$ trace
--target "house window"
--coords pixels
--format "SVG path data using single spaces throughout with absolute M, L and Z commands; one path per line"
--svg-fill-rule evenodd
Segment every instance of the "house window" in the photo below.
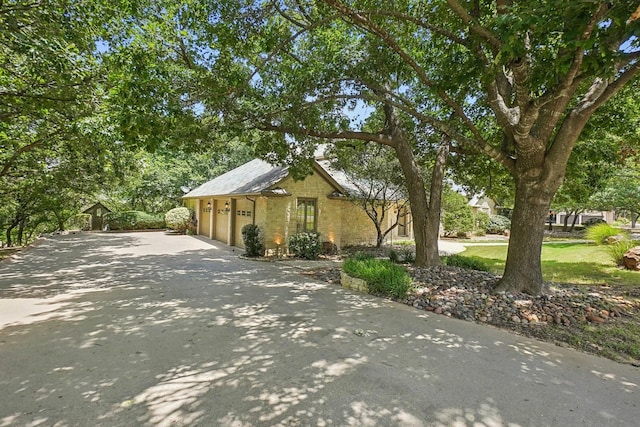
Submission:
M 406 207 L 401 207 L 400 210 L 398 218 L 398 236 L 403 237 L 408 237 L 408 212 Z
M 313 231 L 317 230 L 316 229 L 317 203 L 316 199 L 297 199 L 297 232 Z

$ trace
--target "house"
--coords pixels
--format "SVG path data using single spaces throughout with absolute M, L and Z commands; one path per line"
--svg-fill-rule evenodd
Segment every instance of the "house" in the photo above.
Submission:
M 318 157 L 313 162 L 313 174 L 300 181 L 294 180 L 287 167 L 273 165 L 259 159 L 255 159 L 192 190 L 183 197 L 185 205 L 196 213 L 196 233 L 232 246 L 243 248 L 242 227 L 247 224 L 257 224 L 262 231 L 267 254 L 283 253 L 286 249 L 289 236 L 301 231 L 318 231 L 324 246 L 341 248 L 348 245 L 375 244 L 377 234 L 374 224 L 364 211 L 348 199 L 353 190 L 343 172 L 331 168 L 329 160 Z M 388 235 L 388 239 L 412 239 L 409 214 L 401 217 L 401 224 Z M 391 224 L 396 215 L 387 215 Z
M 493 215 L 497 214 L 497 204 L 490 198 L 485 195 L 481 194 L 477 194 L 472 197 L 468 203 L 472 210 L 474 216 L 479 212 L 483 212 L 489 215 Z
M 111 212 L 111 210 L 105 206 L 100 201 L 88 207 L 82 209 L 82 214 L 90 214 L 90 230 L 103 230 L 103 216 L 107 213 Z

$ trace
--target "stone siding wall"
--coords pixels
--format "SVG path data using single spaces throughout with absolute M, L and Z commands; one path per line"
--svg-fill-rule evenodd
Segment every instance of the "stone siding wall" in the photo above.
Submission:
M 300 198 L 316 200 L 316 226 L 323 242 L 331 242 L 338 248 L 353 245 L 375 245 L 377 234 L 373 222 L 359 206 L 347 200 L 328 198 L 335 189 L 323 178 L 316 173 L 301 181 L 295 181 L 290 177 L 285 178 L 278 186 L 289 192 L 290 196 L 258 196 L 252 197 L 255 202 L 239 196 L 231 205 L 235 205 L 233 210 L 228 213 L 224 212 L 224 204 L 231 199 L 202 198 L 200 202 L 200 212 L 197 212 L 199 222 L 203 220 L 210 221 L 209 215 L 202 211 L 208 200 L 212 202 L 212 215 L 214 220 L 211 228 L 200 223 L 199 234 L 210 236 L 227 244 L 230 238 L 235 240 L 235 246 L 244 247 L 240 231 L 243 225 L 254 222 L 259 226 L 263 233 L 267 253 L 273 255 L 278 251 L 286 254 L 288 237 L 298 231 L 297 216 L 297 205 Z M 185 206 L 195 209 L 197 205 L 197 199 L 188 199 L 184 201 Z M 398 237 L 396 228 L 391 235 L 387 236 L 387 243 L 391 240 L 407 239 L 408 237 Z M 229 232 L 231 219 L 235 221 L 235 233 L 232 237 Z M 386 228 L 392 223 L 393 212 L 387 215 Z

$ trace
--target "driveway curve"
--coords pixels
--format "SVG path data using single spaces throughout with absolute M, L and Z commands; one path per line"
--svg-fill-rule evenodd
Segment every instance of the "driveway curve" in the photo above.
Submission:
M 193 237 L 148 233 L 82 234 L 42 239 L 34 248 L 0 264 L 0 426 L 491 426 L 636 426 L 640 415 L 640 370 L 487 327 L 432 314 L 316 281 L 291 264 L 243 260 L 229 248 Z

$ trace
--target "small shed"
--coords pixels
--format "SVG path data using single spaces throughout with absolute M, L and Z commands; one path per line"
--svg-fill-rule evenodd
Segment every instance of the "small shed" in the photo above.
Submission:
M 83 210 L 82 213 L 91 215 L 90 222 L 91 230 L 103 230 L 103 216 L 108 213 L 112 211 L 109 209 L 100 202 L 98 202 Z

